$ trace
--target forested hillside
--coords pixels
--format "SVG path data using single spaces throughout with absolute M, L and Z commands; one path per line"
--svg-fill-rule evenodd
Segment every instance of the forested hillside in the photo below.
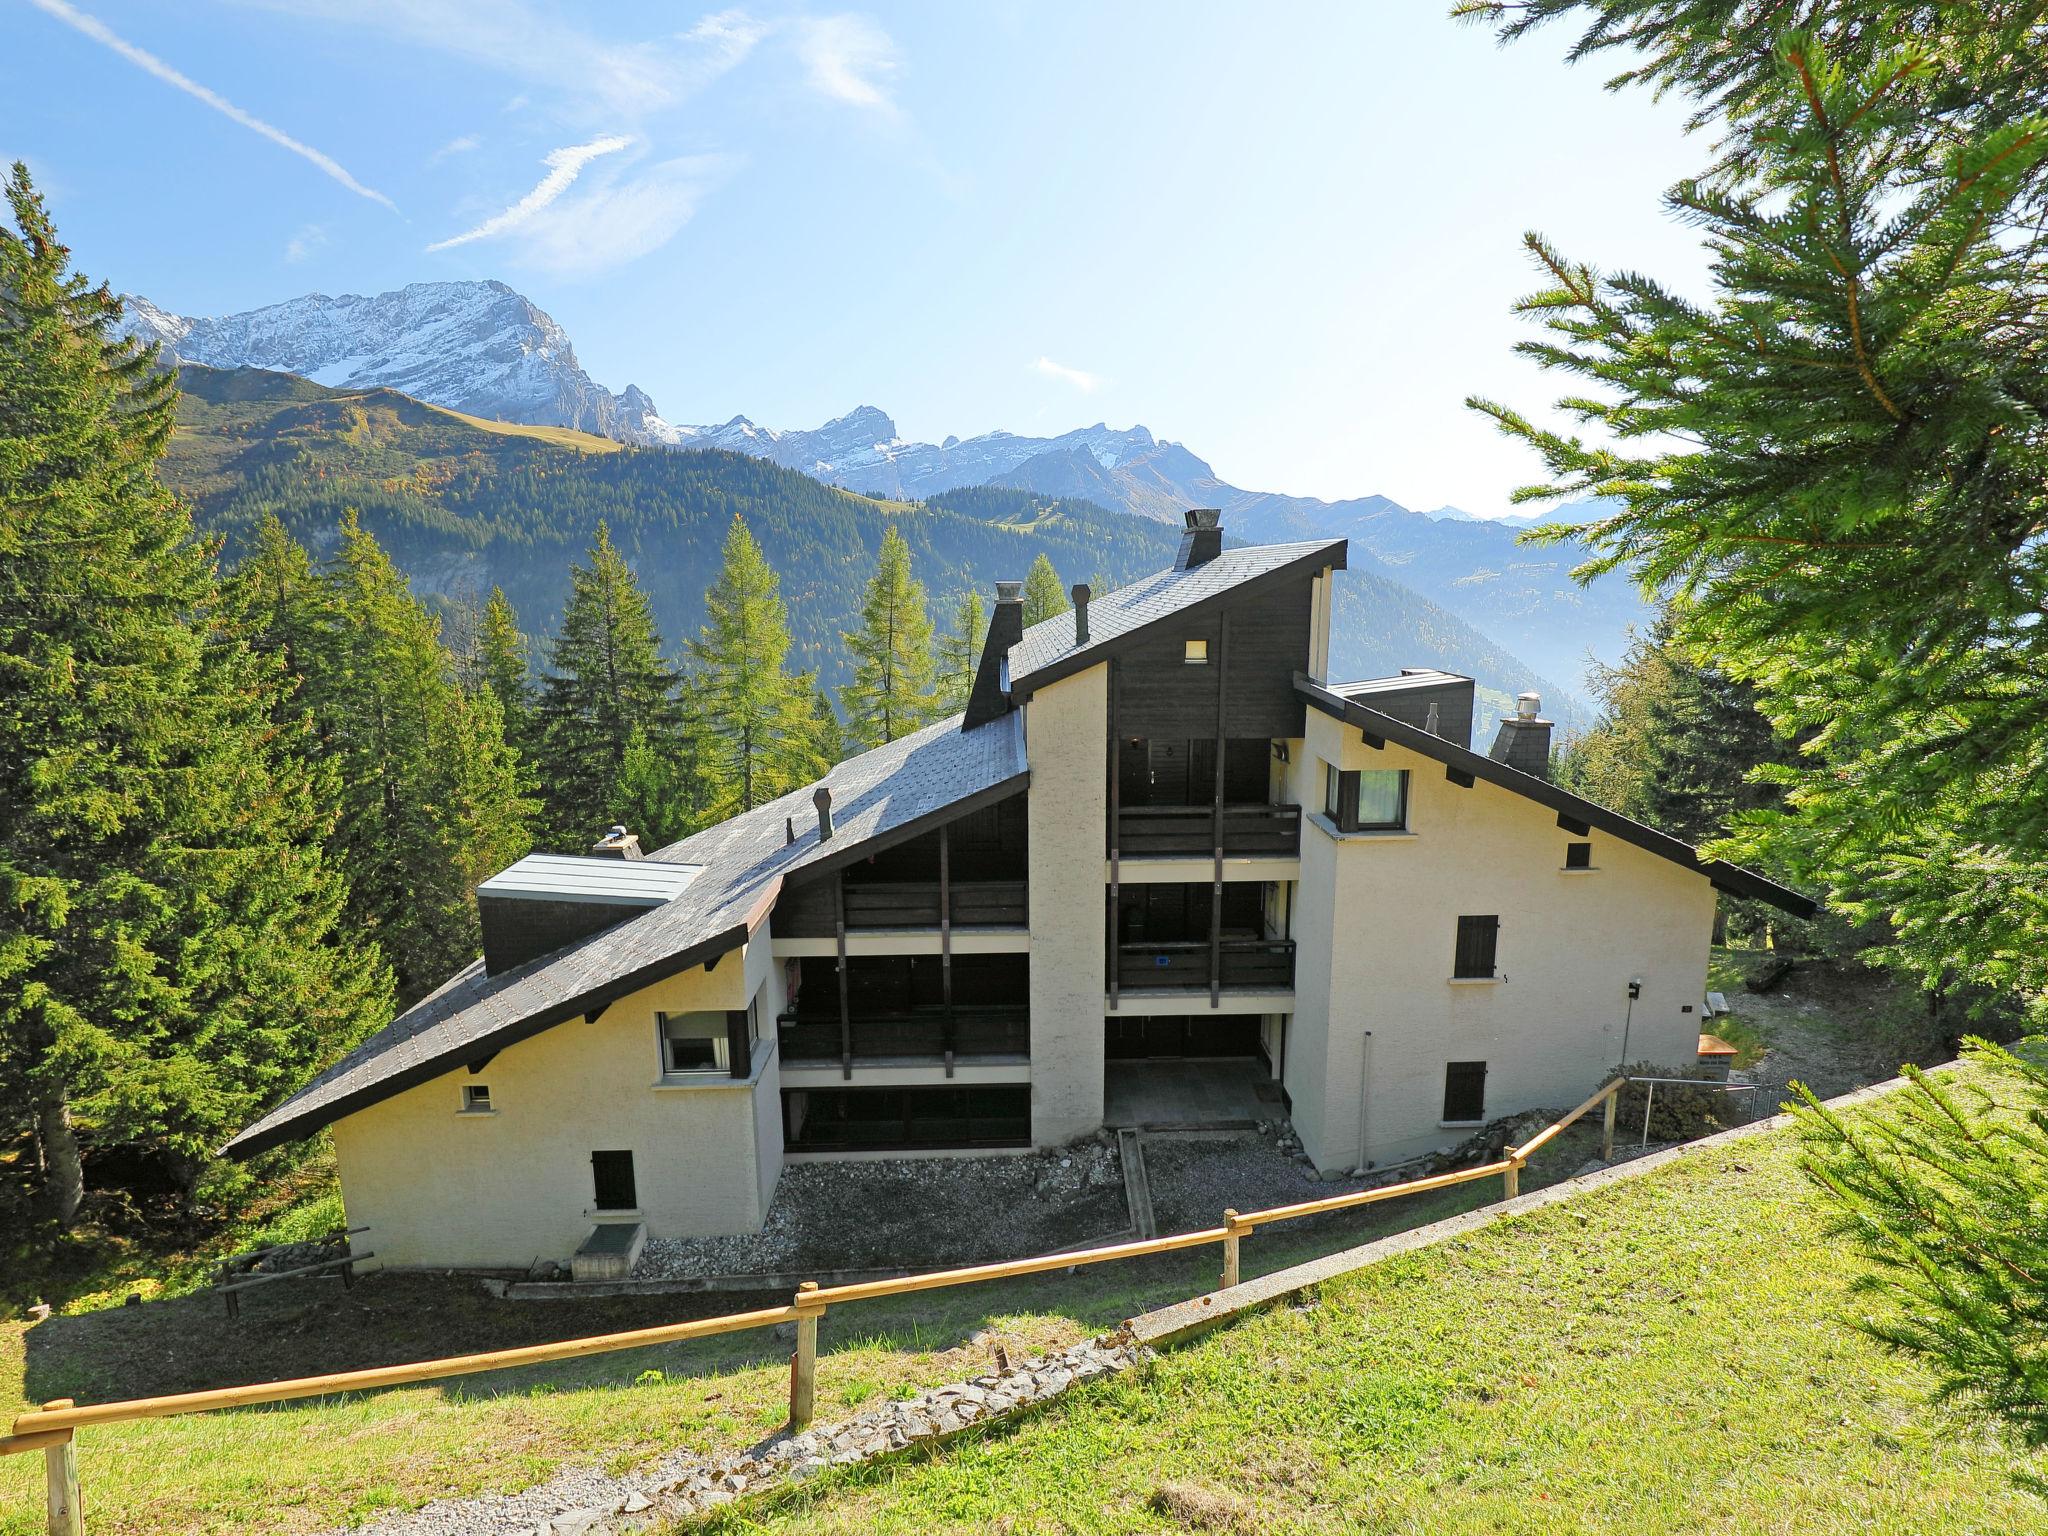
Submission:
M 696 635 L 730 518 L 741 513 L 783 582 L 793 640 L 790 664 L 836 687 L 851 674 L 841 633 L 854 628 L 856 600 L 889 525 L 901 528 L 918 575 L 939 603 L 969 587 L 987 592 L 996 578 L 1020 577 L 1042 552 L 1065 580 L 1113 586 L 1170 562 L 1179 535 L 1167 524 L 1077 501 L 990 487 L 955 489 L 923 503 L 890 502 L 841 490 L 763 460 L 722 452 L 635 448 L 564 429 L 482 422 L 388 390 L 338 391 L 280 373 L 184 367 L 183 398 L 164 476 L 237 551 L 268 512 L 316 551 L 332 543 L 343 512 L 351 507 L 422 593 L 467 606 L 501 586 L 531 633 L 551 633 L 568 589 L 568 569 L 603 519 L 649 594 L 661 631 L 675 643 Z M 1384 578 L 1358 570 L 1346 575 L 1337 610 L 1333 668 L 1344 676 L 1382 675 L 1406 666 L 1439 666 L 1476 675 L 1494 707 L 1526 687 L 1561 705 L 1565 694 L 1446 611 Z

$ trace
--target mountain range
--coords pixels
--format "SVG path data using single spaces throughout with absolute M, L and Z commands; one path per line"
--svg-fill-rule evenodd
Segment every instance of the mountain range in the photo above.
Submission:
M 738 415 L 717 426 L 670 423 L 636 385 L 615 394 L 588 377 L 562 327 L 516 291 L 499 282 L 419 283 L 375 297 L 310 295 L 249 312 L 210 319 L 183 318 L 132 295 L 127 301 L 131 330 L 160 342 L 177 361 L 227 369 L 250 367 L 290 373 L 339 389 L 387 388 L 484 419 L 568 427 L 628 444 L 745 454 L 870 497 L 915 502 L 967 487 L 989 486 L 1065 503 L 1085 502 L 1175 525 L 1187 506 L 1219 506 L 1233 535 L 1256 542 L 1339 535 L 1351 540 L 1353 569 L 1369 568 L 1411 589 L 1570 689 L 1583 706 L 1589 661 L 1617 661 L 1633 626 L 1645 626 L 1651 611 L 1631 584 L 1615 575 L 1581 587 L 1569 575 L 1585 554 L 1575 543 L 1527 547 L 1517 538 L 1537 518 L 1477 519 L 1453 507 L 1422 514 L 1379 494 L 1337 501 L 1248 490 L 1223 481 L 1205 459 L 1141 425 L 1120 430 L 1101 423 L 1045 438 L 996 431 L 932 444 L 904 439 L 886 412 L 866 404 L 815 429 L 775 429 Z M 1569 505 L 1545 517 L 1573 521 L 1598 509 Z

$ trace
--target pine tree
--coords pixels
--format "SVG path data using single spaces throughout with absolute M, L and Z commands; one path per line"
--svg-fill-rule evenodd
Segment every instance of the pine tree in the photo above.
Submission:
M 847 734 L 825 688 L 818 682 L 816 673 L 803 673 L 791 680 L 795 714 L 791 729 L 788 763 L 789 783 L 794 786 L 813 782 L 821 778 L 847 754 Z
M 935 686 L 938 714 L 948 715 L 965 710 L 986 636 L 987 624 L 983 602 L 978 590 L 968 589 L 961 596 L 955 609 L 952 627 L 939 637 L 935 670 Z
M 1996 92 L 2021 79 L 1984 51 L 1977 7 L 1883 7 L 1897 28 L 1830 23 L 1841 57 L 1812 32 L 1781 35 L 1767 57 L 1661 34 L 1662 16 L 1706 14 L 1705 0 L 1646 11 L 1632 0 L 1600 0 L 1594 15 L 1647 19 L 1643 42 L 1673 85 L 1710 104 L 1732 89 L 1742 103 L 1710 178 L 1675 188 L 1670 206 L 1701 226 L 1714 254 L 1711 297 L 1695 303 L 1638 274 L 1604 277 L 1527 238 L 1552 286 L 1523 303 L 1552 333 L 1524 352 L 1594 388 L 1566 406 L 1612 439 L 1592 446 L 1486 401 L 1472 402 L 1541 454 L 1550 480 L 1523 495 L 1604 495 L 1612 510 L 1582 529 L 1546 525 L 1534 538 L 1585 537 L 1595 550 L 1582 575 L 1628 568 L 1646 589 L 1682 597 L 1676 639 L 1754 695 L 1778 737 L 1806 744 L 1794 764 L 1771 770 L 1786 795 L 1782 813 L 1757 812 L 1719 852 L 1763 861 L 1830 890 L 1833 906 L 1858 922 L 1888 924 L 1896 939 L 1873 957 L 1913 970 L 1930 989 L 1964 981 L 2041 1003 L 2048 993 L 2048 810 L 2048 541 L 2047 245 L 2014 231 L 2014 218 L 2039 208 L 2048 151 L 2048 77 L 2036 68 L 2026 110 L 1986 111 L 1973 97 L 1973 70 Z
M 1027 627 L 1067 612 L 1071 606 L 1070 598 L 1048 556 L 1041 552 L 1029 568 L 1023 591 L 1023 622 Z
M 455 658 L 440 642 L 439 627 L 377 542 L 349 515 L 334 557 L 316 576 L 321 621 L 311 653 L 302 659 L 304 692 L 323 752 L 336 760 L 340 815 L 330 847 L 351 879 L 351 917 L 380 938 L 406 995 L 417 995 L 474 957 L 481 943 L 473 895 L 475 886 L 529 849 L 534 804 L 522 794 L 525 780 L 517 755 L 507 745 L 497 699 L 488 690 L 471 695 L 460 687 Z
M 1834 1113 L 1798 1084 L 1802 1168 L 1830 1196 L 1834 1209 L 1828 1233 L 1858 1249 L 1873 1267 L 1852 1282 L 1854 1292 L 1879 1304 L 1850 1314 L 1851 1325 L 1893 1349 L 1917 1357 L 1935 1371 L 1940 1396 L 1972 1416 L 2004 1428 L 2028 1451 L 2048 1446 L 2048 1233 L 2040 1219 L 2042 1191 L 2048 1189 L 2048 1076 L 2036 1052 L 2025 1055 L 1975 1039 L 1964 1052 L 1978 1071 L 1939 1079 L 1907 1066 L 1908 1088 L 1847 1118 Z
M 868 583 L 861 607 L 861 630 L 842 636 L 857 662 L 854 679 L 841 690 L 849 735 L 862 746 L 875 747 L 916 731 L 936 716 L 931 625 L 924 586 L 912 577 L 909 547 L 893 525 L 885 533 L 875 574 Z
M 705 595 L 707 621 L 690 650 L 698 666 L 692 680 L 693 705 L 702 727 L 701 751 L 712 821 L 758 805 L 806 782 L 816 755 L 803 727 L 815 718 L 808 688 L 784 670 L 790 639 L 778 579 L 742 519 L 735 515 L 724 542 L 720 575 Z
M 672 742 L 656 743 L 643 728 L 636 727 L 630 734 L 610 804 L 619 822 L 634 832 L 649 853 L 687 836 L 698 824 L 696 797 L 688 764 L 676 753 Z
M 678 674 L 666 660 L 649 601 L 601 521 L 587 563 L 571 567 L 571 589 L 559 631 L 549 649 L 549 675 L 544 679 L 537 711 L 537 769 L 545 802 L 543 823 L 550 846 L 581 852 L 608 825 L 626 816 L 617 790 L 631 738 L 639 730 L 648 750 L 681 756 Z
M 142 1145 L 165 1155 L 191 1188 L 218 1138 L 380 1021 L 391 985 L 374 947 L 340 921 L 346 884 L 319 846 L 328 826 L 311 775 L 272 716 L 284 684 L 279 667 L 255 657 L 222 615 L 209 550 L 193 539 L 188 514 L 155 474 L 172 425 L 175 377 L 119 335 L 120 303 L 76 274 L 24 166 L 16 163 L 5 193 L 15 228 L 0 227 L 0 1093 L 32 1116 L 54 1214 L 68 1224 L 83 1198 L 81 1139 Z
M 507 740 L 525 755 L 531 755 L 533 703 L 530 642 L 519 628 L 516 613 L 500 587 L 493 587 L 478 626 L 475 665 L 475 686 L 488 689 L 497 699 Z

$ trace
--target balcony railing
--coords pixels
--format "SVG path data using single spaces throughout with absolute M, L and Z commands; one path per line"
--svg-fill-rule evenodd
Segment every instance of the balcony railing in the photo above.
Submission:
M 957 1005 L 950 1029 L 941 1008 L 923 1008 L 888 1014 L 865 1014 L 852 1019 L 850 1030 L 853 1061 L 884 1059 L 943 1060 L 949 1044 L 956 1060 L 984 1057 L 1029 1055 L 1028 1007 L 1021 1005 Z M 836 1019 L 784 1017 L 777 1022 L 782 1059 L 788 1065 L 839 1063 L 842 1059 L 842 1028 Z
M 936 928 L 941 922 L 940 888 L 937 881 L 856 883 L 850 879 L 844 886 L 845 915 L 849 932 L 912 928 Z M 1025 927 L 1028 922 L 1028 883 L 1022 879 L 998 881 L 952 881 L 950 887 L 953 927 Z M 774 931 L 782 937 L 831 937 L 835 930 L 830 881 L 820 881 L 801 887 L 778 903 Z
M 1208 990 L 1212 979 L 1212 948 L 1207 940 L 1123 943 L 1118 946 L 1116 958 L 1118 989 L 1149 990 Z M 1227 990 L 1288 991 L 1294 986 L 1294 941 L 1285 939 L 1224 938 L 1214 958 L 1220 962 L 1220 986 Z
M 1118 851 L 1123 857 L 1134 858 L 1212 855 L 1216 844 L 1212 806 L 1176 806 L 1126 806 L 1118 812 Z M 1228 856 L 1292 857 L 1299 853 L 1300 809 L 1297 805 L 1229 804 L 1222 809 L 1222 850 Z

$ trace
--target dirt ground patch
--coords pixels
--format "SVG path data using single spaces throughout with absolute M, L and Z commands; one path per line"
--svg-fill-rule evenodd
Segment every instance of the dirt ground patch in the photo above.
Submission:
M 1749 992 L 1742 980 L 1769 962 L 1768 951 L 1717 951 L 1712 982 L 1724 993 L 1740 1025 L 1762 1038 L 1765 1053 L 1752 1065 L 1732 1073 L 1731 1080 L 1761 1084 L 1758 1113 L 1772 1113 L 1789 1097 L 1788 1084 L 1799 1080 L 1824 1099 L 1897 1076 L 1901 1063 L 1928 1066 L 1952 1059 L 1956 1048 L 1945 1024 L 1932 1020 L 1914 989 L 1854 961 L 1802 960 L 1770 993 Z

